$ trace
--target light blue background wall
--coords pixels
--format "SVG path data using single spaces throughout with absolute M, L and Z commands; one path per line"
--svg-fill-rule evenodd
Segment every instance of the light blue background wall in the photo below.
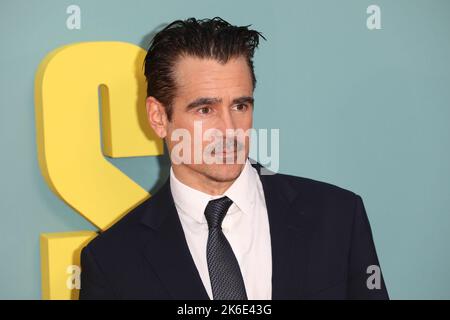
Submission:
M 231 1 L 195 0 L 61 1 L 1 0 L 0 5 L 0 151 L 0 298 L 40 299 L 39 233 L 94 229 L 48 189 L 39 171 L 36 153 L 33 89 L 34 74 L 39 63 L 49 51 L 66 44 L 83 41 L 118 40 L 147 46 L 148 34 L 163 24 L 179 18 L 220 16 L 235 24 L 251 24 L 269 39 L 261 45 L 255 60 L 257 78 L 255 127 L 280 129 L 281 172 L 304 176 L 333 183 L 352 190 L 363 197 L 371 223 L 380 260 L 391 297 L 398 299 L 421 298 L 450 298 L 450 0 L 418 1 L 345 0 L 335 1 Z M 145 188 L 152 189 L 160 168 L 158 159 L 147 157 L 110 160 Z M 381 6 L 382 30 L 369 31 L 366 26 L 366 9 L 371 3 Z M 67 30 L 65 9 L 72 3 L 81 6 L 82 30 Z

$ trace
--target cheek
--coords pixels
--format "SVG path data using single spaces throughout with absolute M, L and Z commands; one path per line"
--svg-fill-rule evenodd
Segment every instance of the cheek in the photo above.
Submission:
M 253 118 L 252 113 L 248 113 L 248 115 L 246 114 L 245 116 L 237 118 L 236 125 L 237 128 L 244 129 L 244 130 L 252 128 L 253 122 Z
M 188 117 L 184 117 L 178 116 L 180 117 L 173 118 L 168 127 L 169 127 L 170 133 L 178 131 L 176 130 L 189 131 L 192 135 L 194 131 L 194 123 L 189 119 L 185 119 Z

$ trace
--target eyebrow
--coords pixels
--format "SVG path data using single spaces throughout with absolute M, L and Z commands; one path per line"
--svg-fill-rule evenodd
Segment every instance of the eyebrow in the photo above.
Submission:
M 188 111 L 202 105 L 213 105 L 218 104 L 222 102 L 222 98 L 212 97 L 200 97 L 191 102 L 186 106 L 186 110 Z M 254 102 L 254 98 L 250 96 L 244 96 L 233 99 L 232 104 L 239 104 L 248 103 L 252 105 L 253 107 Z

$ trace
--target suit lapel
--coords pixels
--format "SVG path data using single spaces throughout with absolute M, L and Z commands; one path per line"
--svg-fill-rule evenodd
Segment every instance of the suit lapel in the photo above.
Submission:
M 256 162 L 253 166 L 257 170 L 263 186 L 269 221 L 272 252 L 272 299 L 300 299 L 305 297 L 305 279 L 307 271 L 307 253 L 310 228 L 308 222 L 299 205 L 294 207 L 294 203 L 301 203 L 301 195 L 298 190 L 291 188 L 285 178 L 275 175 L 260 174 L 262 166 Z M 199 274 L 189 250 L 170 190 L 170 182 L 169 178 L 160 191 L 155 194 L 149 203 L 146 213 L 142 219 L 142 223 L 148 227 L 142 234 L 144 244 L 144 255 L 152 266 L 173 299 L 209 299 Z
M 199 274 L 189 250 L 181 224 L 175 206 L 170 189 L 170 180 L 168 179 L 164 186 L 154 196 L 141 222 L 148 227 L 142 235 L 145 244 L 144 249 L 144 254 L 167 289 L 173 299 L 209 299 Z
M 300 191 L 289 186 L 286 176 L 282 178 L 277 175 L 269 175 L 261 174 L 261 165 L 257 163 L 252 165 L 257 169 L 263 186 L 269 220 L 272 251 L 272 299 L 276 300 L 285 299 L 300 299 L 305 297 L 305 280 L 307 269 L 307 251 L 308 247 L 307 242 L 310 230 L 308 222 L 299 205 L 294 207 L 294 203 L 302 203 Z

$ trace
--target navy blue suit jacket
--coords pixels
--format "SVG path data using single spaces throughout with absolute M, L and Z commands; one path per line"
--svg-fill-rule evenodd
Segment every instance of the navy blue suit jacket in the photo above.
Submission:
M 261 175 L 261 165 L 253 164 L 260 175 L 264 191 L 269 220 L 272 251 L 272 299 L 389 299 L 382 275 L 380 288 L 369 289 L 366 282 L 372 273 L 367 273 L 367 267 L 379 264 L 368 220 L 361 197 L 354 193 L 326 183 L 304 178 L 281 174 Z M 81 284 L 80 299 L 209 299 L 189 250 L 170 190 L 169 178 L 162 188 L 154 195 L 131 211 L 118 222 L 106 231 L 101 233 L 81 251 Z

